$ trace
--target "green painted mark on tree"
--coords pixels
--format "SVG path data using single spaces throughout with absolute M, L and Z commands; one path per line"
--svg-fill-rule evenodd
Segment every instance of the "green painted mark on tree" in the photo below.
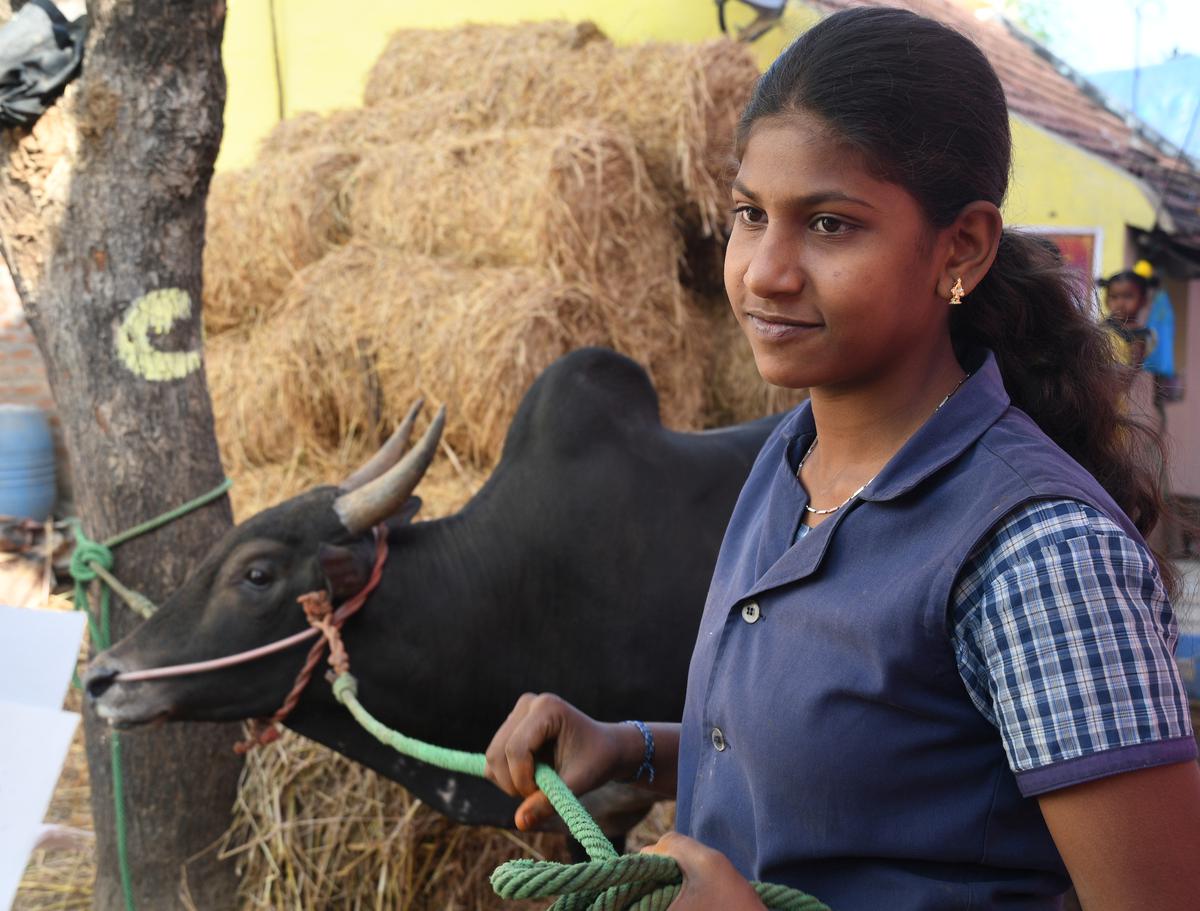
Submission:
M 135 300 L 130 306 L 117 332 L 116 345 L 118 356 L 130 371 L 146 380 L 158 382 L 182 379 L 201 367 L 201 355 L 199 351 L 162 351 L 154 346 L 151 336 L 167 334 L 178 321 L 191 316 L 192 308 L 190 296 L 183 289 L 170 288 L 153 291 Z

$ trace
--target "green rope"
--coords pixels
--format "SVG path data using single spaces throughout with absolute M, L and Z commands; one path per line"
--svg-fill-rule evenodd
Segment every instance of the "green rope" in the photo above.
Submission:
M 125 813 L 124 789 L 121 758 L 121 740 L 118 731 L 111 731 L 111 761 L 113 772 L 113 795 L 115 814 L 115 827 L 117 838 L 118 866 L 124 900 L 127 911 L 135 911 L 132 880 L 127 848 L 127 823 Z
M 105 541 L 106 546 L 113 548 L 135 537 L 163 526 L 178 518 L 191 512 L 219 498 L 229 491 L 233 485 L 232 480 L 227 478 L 215 488 L 161 515 L 146 521 L 110 538 Z
M 106 586 L 120 596 L 128 606 L 145 619 L 149 619 L 158 608 L 149 598 L 126 586 L 99 564 L 93 563 L 90 567 Z
M 70 560 L 70 573 L 76 581 L 76 609 L 81 609 L 79 596 L 80 582 L 88 583 L 98 578 L 102 580 L 102 615 L 104 627 L 102 639 L 106 649 L 111 643 L 108 628 L 107 589 L 114 591 L 137 613 L 147 620 L 158 608 L 149 598 L 125 586 L 110 572 L 114 564 L 112 549 L 136 537 L 159 528 L 223 496 L 232 486 L 232 480 L 226 479 L 215 488 L 171 510 L 109 538 L 102 543 L 91 540 L 83 531 L 81 522 L 77 519 L 69 520 L 77 543 Z M 98 632 L 93 624 L 89 623 L 94 640 Z
M 664 911 L 679 894 L 683 874 L 672 857 L 648 854 L 619 855 L 595 822 L 549 765 L 536 764 L 534 779 L 567 826 L 573 837 L 583 845 L 591 861 L 569 865 L 542 861 L 516 860 L 500 865 L 492 874 L 491 883 L 498 896 L 507 899 L 541 899 L 558 897 L 549 911 Z M 349 672 L 338 675 L 332 684 L 335 698 L 347 707 L 357 721 L 378 740 L 404 754 L 446 770 L 483 777 L 486 762 L 485 755 L 452 750 L 422 742 L 389 729 L 370 714 L 357 700 L 357 681 Z M 829 911 L 828 907 L 808 894 L 780 885 L 754 882 L 750 883 L 768 909 L 775 911 Z
M 99 543 L 87 537 L 78 518 L 72 520 L 76 544 L 70 560 L 70 572 L 75 581 L 73 602 L 75 609 L 85 611 L 91 640 L 97 652 L 106 650 L 111 646 L 110 589 L 116 591 L 127 604 L 144 617 L 148 617 L 157 609 L 150 599 L 124 586 L 111 573 L 115 560 L 111 549 L 135 537 L 156 529 L 224 495 L 233 484 L 228 478 L 216 488 L 170 511 Z M 126 911 L 135 911 L 131 872 L 127 851 L 127 826 L 121 758 L 121 744 L 118 732 L 113 731 L 110 738 L 113 775 L 113 791 L 119 871 Z M 89 583 L 100 579 L 98 610 L 91 609 L 87 590 Z M 81 686 L 76 672 L 72 677 L 76 687 Z

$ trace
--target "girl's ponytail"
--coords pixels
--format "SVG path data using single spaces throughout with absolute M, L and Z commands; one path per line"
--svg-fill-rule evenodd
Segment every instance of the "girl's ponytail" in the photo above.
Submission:
M 1119 362 L 1109 333 L 1099 323 L 1093 310 L 1086 277 L 1065 267 L 1055 246 L 1041 237 L 1005 229 L 995 263 L 977 288 L 951 314 L 951 335 L 959 351 L 982 345 L 994 352 L 1012 403 L 1027 413 L 1043 431 L 1096 478 L 1146 537 L 1165 513 L 1160 484 L 1164 462 L 1163 441 L 1154 429 L 1127 413 L 1124 393 L 1129 387 L 1133 371 Z

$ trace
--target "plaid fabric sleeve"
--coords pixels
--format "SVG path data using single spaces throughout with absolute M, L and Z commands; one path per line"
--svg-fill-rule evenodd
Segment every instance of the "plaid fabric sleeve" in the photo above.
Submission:
M 1117 525 L 1091 507 L 1073 500 L 1036 502 L 1016 509 L 972 554 L 958 577 L 951 603 L 952 640 L 961 677 L 978 710 L 997 727 L 1022 794 L 1029 796 L 1131 770 L 1193 759 L 1196 755 L 1186 697 L 1173 658 L 1179 630 L 1152 556 Z

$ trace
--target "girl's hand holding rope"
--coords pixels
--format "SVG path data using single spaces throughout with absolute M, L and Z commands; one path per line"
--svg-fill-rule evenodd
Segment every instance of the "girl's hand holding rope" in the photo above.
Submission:
M 643 757 L 643 740 L 638 730 L 628 725 L 599 723 L 556 695 L 527 693 L 521 696 L 487 748 L 485 777 L 510 795 L 525 798 L 514 815 L 518 830 L 529 831 L 542 821 L 555 815 L 555 811 L 534 780 L 535 763 L 552 745 L 553 755 L 543 757 L 557 772 L 573 793 L 581 795 L 616 778 L 631 778 L 636 772 Z
M 677 862 L 683 874 L 683 889 L 670 907 L 670 911 L 703 911 L 718 907 L 726 911 L 766 911 L 765 906 L 752 886 L 734 867 L 725 855 L 690 838 L 670 831 L 655 844 L 642 849 L 641 853 L 670 856 Z

